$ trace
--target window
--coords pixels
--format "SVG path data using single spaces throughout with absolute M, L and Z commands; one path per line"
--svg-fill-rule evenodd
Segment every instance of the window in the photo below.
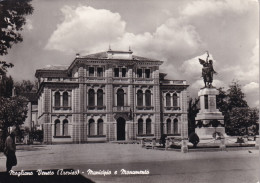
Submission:
M 95 93 L 93 89 L 90 89 L 88 93 L 88 100 L 89 106 L 95 106 Z
M 117 106 L 124 106 L 124 90 L 122 89 L 118 89 L 117 94 Z
M 178 134 L 178 120 L 176 119 L 174 119 L 174 134 Z
M 55 107 L 59 107 L 60 105 L 60 93 L 59 92 L 55 92 Z
M 171 97 L 169 93 L 167 93 L 166 96 L 166 107 L 170 107 L 171 105 Z
M 151 134 L 151 120 L 149 117 L 146 121 L 146 134 Z
M 126 77 L 126 68 L 122 68 L 122 77 Z
M 146 90 L 145 93 L 145 105 L 147 106 L 151 106 L 151 91 L 150 90 Z
M 176 93 L 174 94 L 173 95 L 173 106 L 176 107 L 178 106 L 178 98 Z
M 103 90 L 102 89 L 98 89 L 97 94 L 97 106 L 103 106 Z
M 97 77 L 103 77 L 103 68 L 99 67 L 97 69 Z
M 142 90 L 138 90 L 137 93 L 137 106 L 143 106 L 143 94 Z
M 167 134 L 171 134 L 171 119 L 167 119 Z
M 104 120 L 100 119 L 98 121 L 98 126 L 97 126 L 98 128 L 97 133 L 98 131 L 98 135 L 103 135 L 103 121 Z
M 205 109 L 208 109 L 208 95 L 205 95 L 204 97 Z
M 63 121 L 63 134 L 64 136 L 68 136 L 68 120 L 66 119 L 64 120 Z
M 90 137 L 91 135 L 95 135 L 95 123 L 93 119 L 90 119 L 89 122 L 89 133 Z
M 150 78 L 150 69 L 145 69 L 145 78 Z
M 114 77 L 119 77 L 119 68 L 114 68 Z
M 63 95 L 63 105 L 64 107 L 68 107 L 68 92 L 64 92 Z
M 143 133 L 143 119 L 140 118 L 138 121 L 138 135 L 144 134 Z
M 56 119 L 58 120 L 55 120 L 55 131 L 53 132 L 55 132 L 54 136 L 60 136 L 60 120 Z
M 89 76 L 94 76 L 94 67 L 89 67 Z
M 137 69 L 137 76 L 138 78 L 142 78 L 142 69 Z

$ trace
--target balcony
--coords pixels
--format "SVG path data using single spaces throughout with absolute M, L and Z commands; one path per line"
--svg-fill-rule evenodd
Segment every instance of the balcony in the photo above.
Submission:
M 54 106 L 53 109 L 56 110 L 71 110 L 71 107 L 69 106 Z
M 106 81 L 106 78 L 104 77 L 88 76 L 90 77 L 85 77 L 86 81 L 86 82 L 95 83 L 102 83 Z
M 87 106 L 87 109 L 90 110 L 105 110 L 106 108 L 106 106 Z
M 78 78 L 41 78 L 41 83 L 44 82 L 52 82 L 67 83 L 74 82 L 78 82 Z
M 187 85 L 186 80 L 160 80 L 160 83 L 163 85 L 186 85 L 186 83 Z
M 169 107 L 164 107 L 164 110 L 167 111 L 174 111 L 181 110 L 180 107 L 174 106 L 175 107 L 171 107 L 167 106 Z
M 136 109 L 139 110 L 153 110 L 155 108 L 152 106 L 136 106 Z
M 129 82 L 129 78 L 123 77 L 114 77 L 113 79 L 114 83 L 124 83 Z
M 130 110 L 130 106 L 113 106 L 113 111 L 116 112 L 129 112 Z
M 134 83 L 139 83 L 137 84 L 141 83 L 139 84 L 148 83 L 154 83 L 154 79 L 152 78 L 134 78 L 133 82 L 134 80 Z

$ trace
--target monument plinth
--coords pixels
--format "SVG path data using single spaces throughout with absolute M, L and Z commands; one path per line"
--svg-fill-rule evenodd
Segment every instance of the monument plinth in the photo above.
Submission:
M 201 89 L 198 93 L 198 95 L 200 99 L 200 108 L 201 108 L 195 119 L 196 121 L 196 127 L 195 131 L 201 140 L 202 139 L 209 138 L 213 138 L 219 136 L 226 136 L 224 124 L 224 117 L 221 112 L 217 109 L 216 102 L 216 97 L 219 93 L 217 89 L 211 86 L 212 87 L 205 87 Z

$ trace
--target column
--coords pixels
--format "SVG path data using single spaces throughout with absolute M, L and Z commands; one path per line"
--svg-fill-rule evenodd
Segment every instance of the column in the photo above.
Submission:
M 113 110 L 114 90 L 112 84 L 112 80 L 113 74 L 112 65 L 107 65 L 106 68 L 106 88 L 105 86 L 106 94 L 106 103 L 107 121 L 107 140 L 110 141 L 115 140 L 116 135 L 116 131 L 113 122 L 115 121 L 113 115 Z
M 94 89 L 94 94 L 95 104 L 93 105 L 97 106 L 97 90 Z M 97 109 L 97 108 L 96 107 L 96 109 Z
M 60 105 L 62 108 L 63 104 L 63 92 L 60 92 Z
M 171 107 L 173 107 L 173 93 L 170 93 L 170 98 L 171 96 L 170 100 L 171 98 L 170 102 L 171 100 Z

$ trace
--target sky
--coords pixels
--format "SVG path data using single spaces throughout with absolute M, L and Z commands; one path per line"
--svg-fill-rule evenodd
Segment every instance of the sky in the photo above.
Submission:
M 160 71 L 168 74 L 166 79 L 186 80 L 189 85 L 189 95 L 197 98 L 197 93 L 204 84 L 201 75 L 201 67 L 197 58 L 206 59 L 206 51 L 209 51 L 214 67 L 218 74 L 214 76 L 213 86 L 227 89 L 232 81 L 239 81 L 250 107 L 259 106 L 259 5 L 257 0 L 129 0 L 33 0 L 32 4 L 34 8 L 33 14 L 26 17 L 27 22 L 22 32 L 23 42 L 14 45 L 4 59 L 16 66 L 8 71 L 15 81 L 28 80 L 34 80 L 35 71 L 48 65 L 68 65 L 74 60 L 76 53 L 84 55 L 108 50 L 109 44 L 113 50 L 127 51 L 130 45 L 134 55 L 157 59 L 164 61 Z

